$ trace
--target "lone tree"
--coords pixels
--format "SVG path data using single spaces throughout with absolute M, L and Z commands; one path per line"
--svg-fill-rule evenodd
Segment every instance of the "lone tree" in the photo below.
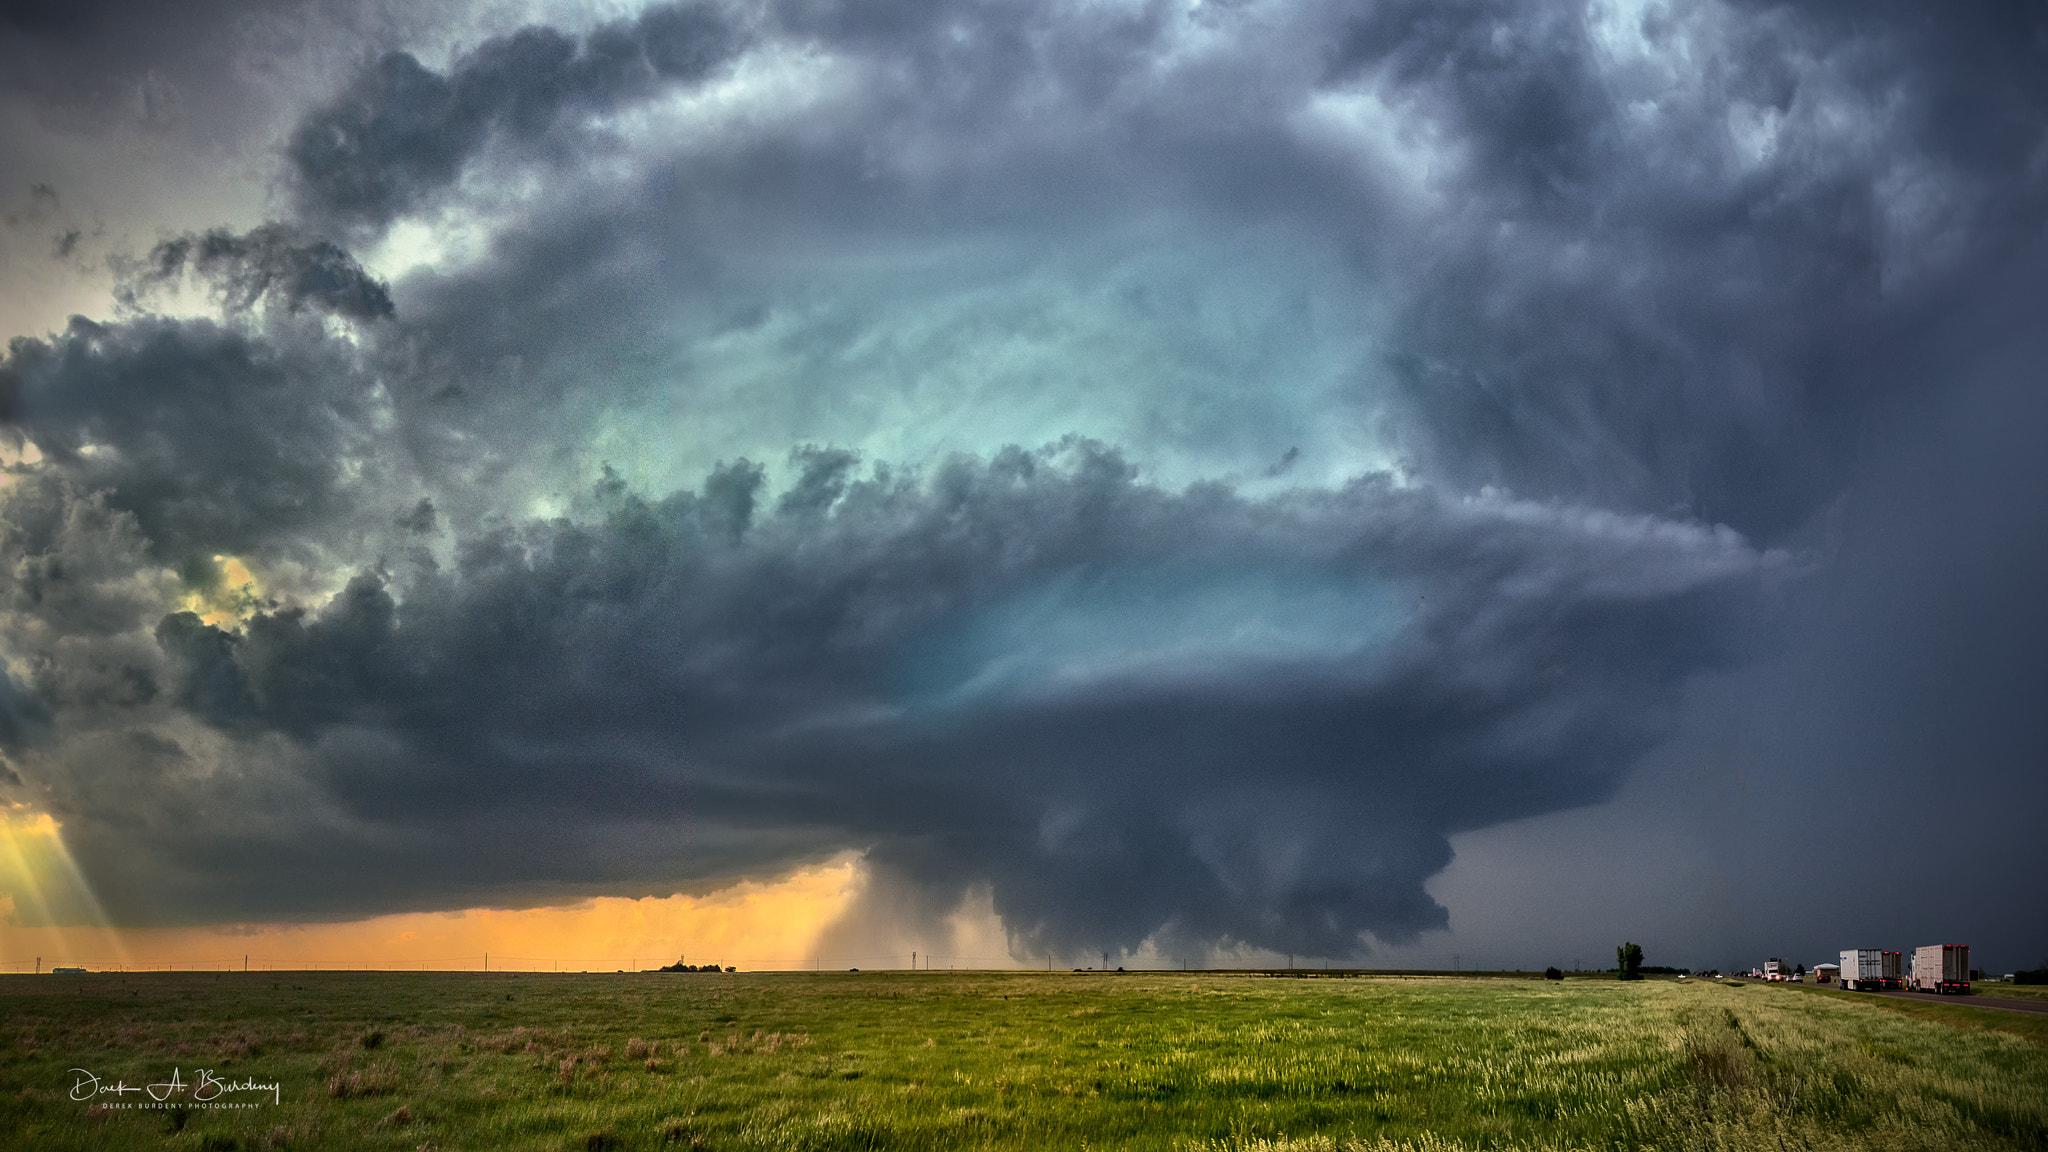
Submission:
M 1617 948 L 1617 969 L 1620 980 L 1638 980 L 1642 978 L 1641 974 L 1643 955 L 1641 947 L 1633 942 L 1626 942 Z

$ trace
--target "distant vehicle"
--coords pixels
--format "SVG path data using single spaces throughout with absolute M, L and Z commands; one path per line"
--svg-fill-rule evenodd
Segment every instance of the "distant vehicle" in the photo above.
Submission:
M 1774 957 L 1767 960 L 1762 970 L 1762 977 L 1769 982 L 1776 982 L 1785 981 L 1787 974 L 1784 963 L 1781 958 Z
M 1970 987 L 1969 946 L 1963 945 L 1930 945 L 1917 948 L 1914 955 L 1909 986 L 1915 991 L 1968 994 Z
M 66 966 L 57 966 L 50 969 L 52 974 L 86 974 L 88 970 L 84 967 Z
M 1813 970 L 1813 982 L 1817 984 L 1832 984 L 1838 982 L 1840 970 L 1839 965 L 1823 963 L 1815 966 Z
M 1883 976 L 1883 988 L 1900 989 L 1905 986 L 1905 974 L 1903 970 L 1903 956 L 1901 952 L 1888 950 L 1882 953 Z
M 1885 952 L 1878 949 L 1851 949 L 1840 952 L 1840 977 L 1842 985 L 1846 989 L 1867 991 L 1883 988 Z

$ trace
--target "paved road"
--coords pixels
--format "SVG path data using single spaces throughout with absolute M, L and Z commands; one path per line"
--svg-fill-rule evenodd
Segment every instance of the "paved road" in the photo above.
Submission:
M 1991 1008 L 2024 1012 L 2048 1014 L 2048 1000 L 2003 999 L 1975 994 L 1965 996 L 1945 995 L 1905 991 L 1884 991 L 1869 994 L 1974 1007 Z

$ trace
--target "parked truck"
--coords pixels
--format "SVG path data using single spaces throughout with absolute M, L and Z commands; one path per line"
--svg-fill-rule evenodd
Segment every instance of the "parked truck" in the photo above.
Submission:
M 1914 954 L 1911 973 L 1910 986 L 1913 990 L 1925 992 L 1969 994 L 1970 987 L 1969 947 L 1964 945 L 1930 945 L 1917 948 Z
M 1843 988 L 1853 990 L 1876 990 L 1883 987 L 1885 953 L 1878 949 L 1849 949 L 1840 952 L 1840 978 Z

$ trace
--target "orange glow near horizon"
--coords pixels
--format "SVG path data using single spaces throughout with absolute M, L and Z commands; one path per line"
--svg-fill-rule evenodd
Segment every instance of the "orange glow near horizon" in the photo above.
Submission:
M 708 895 L 651 898 L 598 898 L 563 907 L 395 914 L 342 923 L 230 925 L 167 929 L 56 928 L 17 925 L 12 895 L 1 891 L 0 971 L 28 971 L 38 960 L 44 972 L 53 966 L 239 970 L 246 955 L 250 970 L 320 968 L 477 970 L 488 953 L 491 970 L 601 971 L 675 963 L 679 956 L 693 964 L 713 962 L 745 968 L 800 968 L 812 965 L 811 949 L 823 929 L 844 912 L 862 887 L 858 856 L 851 853 L 776 881 L 744 881 Z

